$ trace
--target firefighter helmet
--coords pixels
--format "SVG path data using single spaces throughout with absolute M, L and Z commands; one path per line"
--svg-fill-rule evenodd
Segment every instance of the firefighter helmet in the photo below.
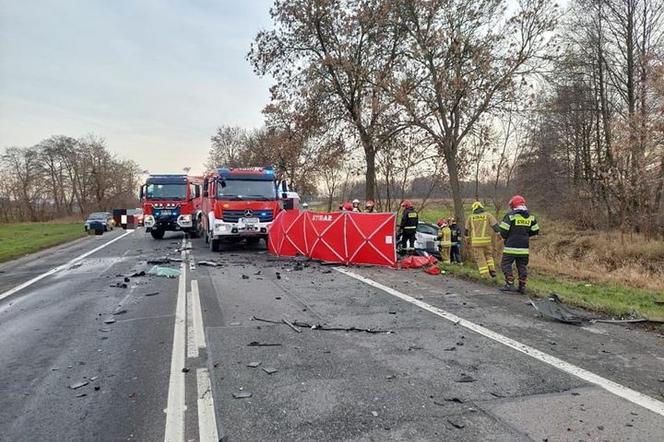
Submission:
M 513 209 L 519 206 L 525 206 L 526 202 L 525 198 L 520 195 L 514 195 L 509 201 L 509 207 Z
M 446 226 L 448 225 L 448 221 L 442 218 L 437 221 L 437 225 L 440 227 Z
M 401 207 L 406 208 L 412 208 L 413 206 L 412 202 L 409 200 L 405 200 L 401 203 Z
M 473 212 L 477 210 L 477 209 L 481 209 L 484 208 L 481 202 L 480 201 L 476 201 L 472 203 L 471 208 L 471 209 Z
M 353 205 L 359 205 L 360 203 L 361 202 L 357 199 L 354 199 L 352 202 Z

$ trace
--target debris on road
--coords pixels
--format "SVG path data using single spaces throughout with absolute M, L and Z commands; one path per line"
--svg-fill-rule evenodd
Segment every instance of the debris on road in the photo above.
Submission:
M 274 368 L 270 367 L 264 367 L 261 369 L 269 375 L 276 373 L 278 370 Z
M 252 397 L 252 393 L 243 391 L 238 393 L 233 393 L 233 398 L 236 399 L 241 399 L 250 398 Z
M 207 260 L 197 261 L 197 265 L 201 266 L 205 266 L 216 267 L 222 266 L 224 265 L 215 261 Z
M 379 416 L 377 415 L 379 415 L 377 411 L 371 411 L 372 416 L 377 417 Z
M 354 327 L 330 327 L 317 324 L 312 325 L 308 323 L 299 321 L 293 321 L 293 325 L 300 327 L 308 328 L 312 330 L 331 331 L 359 332 L 363 332 L 371 334 L 390 334 L 395 333 L 394 331 L 366 328 Z
M 247 364 L 247 367 L 254 368 L 256 368 L 261 365 L 261 362 L 251 362 Z
M 84 381 L 76 383 L 70 385 L 69 388 L 72 389 L 76 389 L 80 388 L 89 384 L 89 382 L 87 381 Z
M 144 296 L 148 297 L 155 296 L 161 293 L 159 292 L 152 292 L 144 294 Z
M 542 317 L 560 322 L 576 325 L 581 325 L 590 320 L 590 318 L 582 316 L 565 306 L 560 299 L 554 292 L 546 298 L 537 300 L 531 299 L 530 303 Z
M 120 315 L 128 313 L 126 309 L 120 309 L 113 312 L 112 315 Z
M 462 374 L 460 378 L 455 381 L 458 383 L 469 383 L 476 382 L 476 379 L 466 374 Z
M 232 322 L 228 325 L 233 326 L 239 326 L 242 324 L 239 322 Z
M 108 318 L 103 321 L 105 325 L 106 324 L 112 324 L 116 322 L 117 321 L 113 318 Z
M 166 267 L 159 266 L 155 265 L 147 273 L 151 275 L 155 275 L 160 277 L 175 278 L 180 276 L 180 270 Z
M 245 280 L 249 279 L 249 276 L 244 274 L 242 274 L 242 279 L 246 279 Z
M 105 328 L 100 328 L 99 331 L 102 332 L 106 333 L 111 332 L 111 329 Z
M 257 347 L 261 346 L 265 347 L 272 346 L 282 346 L 282 344 L 280 343 L 263 343 L 256 341 L 251 341 L 247 346 L 253 347 Z
M 181 369 L 182 373 L 187 373 L 191 370 L 189 368 L 185 367 Z
M 330 327 L 319 324 L 313 324 L 301 321 L 293 321 L 289 323 L 285 319 L 281 321 L 273 320 L 252 316 L 251 320 L 266 322 L 276 324 L 285 324 L 289 326 L 306 328 L 311 330 L 332 331 L 359 332 L 364 332 L 372 334 L 383 334 L 381 333 L 390 334 L 395 332 L 390 331 L 375 329 L 354 327 Z
M 172 262 L 172 259 L 168 257 L 164 256 L 164 257 L 155 258 L 151 258 L 146 261 L 148 265 L 149 264 L 153 265 L 166 264 Z
M 280 272 L 275 272 L 276 274 L 276 279 L 280 280 L 281 279 L 281 275 Z
M 447 421 L 454 427 L 458 429 L 462 429 L 465 428 L 465 424 L 464 424 L 457 420 L 455 420 L 452 418 L 448 418 Z
M 298 328 L 286 319 L 282 319 L 283 322 L 287 325 L 293 330 L 298 333 L 301 333 L 302 331 L 302 330 Z
M 121 288 L 125 289 L 129 287 L 128 286 L 125 282 L 118 282 L 109 286 L 112 288 Z

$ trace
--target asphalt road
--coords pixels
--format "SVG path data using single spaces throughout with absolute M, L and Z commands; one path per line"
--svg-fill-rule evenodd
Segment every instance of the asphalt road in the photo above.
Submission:
M 274 258 L 261 248 L 227 247 L 220 253 L 208 252 L 202 240 L 187 240 L 175 234 L 157 242 L 140 230 L 128 233 L 115 231 L 0 265 L 0 441 L 116 441 L 120 440 L 331 441 L 436 441 L 443 440 L 664 441 L 664 337 L 640 328 L 605 324 L 579 327 L 539 319 L 522 296 L 501 294 L 475 284 L 409 271 L 365 267 L 342 269 L 309 262 Z M 181 272 L 179 277 L 125 276 L 153 267 L 144 261 L 164 255 L 177 260 L 162 266 Z M 203 266 L 204 260 L 216 260 L 218 267 Z

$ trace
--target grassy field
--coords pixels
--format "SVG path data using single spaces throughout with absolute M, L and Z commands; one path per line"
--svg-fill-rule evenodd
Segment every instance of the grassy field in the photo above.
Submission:
M 4 262 L 15 258 L 69 241 L 81 237 L 85 235 L 82 222 L 51 222 L 47 223 L 32 223 L 0 224 L 0 262 Z
M 644 317 L 656 320 L 664 320 L 664 292 L 640 289 L 619 284 L 601 283 L 593 283 L 540 273 L 541 272 L 531 269 L 528 280 L 528 290 L 529 294 L 541 297 L 554 293 L 558 294 L 567 304 L 618 317 Z M 504 285 L 504 280 L 500 274 L 496 282 L 481 277 L 471 261 L 463 265 L 445 265 L 441 267 L 449 274 L 465 279 L 482 282 L 489 285 L 498 287 Z

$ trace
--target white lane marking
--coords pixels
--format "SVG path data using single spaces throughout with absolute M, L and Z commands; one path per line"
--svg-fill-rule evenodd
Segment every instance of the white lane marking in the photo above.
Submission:
M 185 397 L 185 374 L 182 370 L 185 366 L 186 312 L 186 266 L 184 260 L 186 256 L 184 249 L 181 253 L 183 260 L 180 266 L 181 273 L 179 278 L 179 282 L 175 318 L 169 384 L 167 408 L 164 410 L 166 414 L 166 422 L 164 440 L 167 442 L 179 442 L 184 441 L 185 429 L 185 412 L 186 408 Z
M 202 368 L 197 370 L 198 400 L 197 404 L 198 412 L 199 442 L 217 442 L 220 440 L 218 435 L 213 397 L 208 369 Z
M 54 268 L 13 288 L 0 294 L 0 301 L 35 283 L 68 267 L 74 264 L 117 241 L 134 232 L 133 230 L 130 230 L 120 236 L 109 241 L 71 260 L 64 264 Z
M 199 358 L 198 346 L 196 340 L 196 332 L 194 328 L 193 316 L 192 309 L 193 308 L 192 293 L 187 291 L 187 358 Z
M 506 346 L 510 347 L 531 357 L 590 383 L 594 384 L 620 397 L 660 415 L 664 417 L 664 403 L 648 396 L 555 357 L 534 348 L 526 345 L 441 309 L 416 299 L 403 293 L 343 268 L 334 268 L 339 272 L 379 289 L 387 293 L 417 306 L 434 314 L 491 339 Z
M 196 280 L 192 280 L 191 285 L 192 302 L 193 324 L 194 332 L 196 339 L 196 343 L 198 348 L 206 348 L 206 344 L 204 332 L 202 315 L 199 292 L 198 281 Z

